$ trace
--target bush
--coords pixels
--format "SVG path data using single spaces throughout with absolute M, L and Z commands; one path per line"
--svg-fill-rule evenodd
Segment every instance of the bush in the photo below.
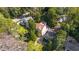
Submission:
M 42 45 L 34 41 L 29 41 L 28 44 L 27 50 L 30 51 L 42 51 L 42 47 L 44 47 Z

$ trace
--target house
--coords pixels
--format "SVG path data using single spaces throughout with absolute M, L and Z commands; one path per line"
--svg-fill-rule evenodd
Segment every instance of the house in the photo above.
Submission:
M 25 17 L 21 19 L 20 23 L 21 25 L 25 25 L 27 23 L 29 22 L 27 21 L 31 19 L 32 21 L 33 19 L 30 15 L 29 17 Z
M 32 20 L 34 19 L 30 16 L 30 12 L 27 12 L 23 14 L 12 20 L 18 24 L 24 25 L 24 23 L 28 22 L 28 20 L 32 19 Z
M 48 29 L 46 23 L 42 22 L 38 23 L 36 23 L 36 29 L 41 31 L 41 35 L 43 36 L 47 31 Z
M 13 21 L 17 23 L 18 24 L 23 25 L 27 24 L 28 27 L 28 20 L 31 20 L 29 19 L 33 20 L 34 19 L 30 16 L 28 17 L 26 17 L 13 19 Z
M 21 19 L 20 24 L 21 25 L 25 27 L 25 28 L 29 28 L 29 24 L 28 23 L 29 20 L 33 20 L 33 19 L 30 15 L 29 17 L 25 17 Z

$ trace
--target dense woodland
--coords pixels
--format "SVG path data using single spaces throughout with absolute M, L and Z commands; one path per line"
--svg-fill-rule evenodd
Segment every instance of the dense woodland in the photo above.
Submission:
M 70 7 L 49 7 L 51 8 L 45 7 L 41 7 L 37 8 L 33 7 L 34 8 L 30 7 L 25 8 L 27 7 L 2 7 L 4 8 L 0 8 L 0 33 L 7 33 L 8 35 L 12 35 L 14 37 L 18 40 L 24 41 L 24 42 L 28 43 L 27 50 L 30 51 L 52 51 L 54 50 L 59 51 L 64 50 L 64 44 L 66 40 L 67 36 L 71 36 L 75 38 L 75 41 L 76 39 L 78 43 L 79 41 L 79 8 L 75 7 L 74 8 Z M 52 41 L 52 39 L 48 39 L 47 42 L 47 44 L 42 44 L 37 43 L 37 39 L 39 35 L 40 37 L 40 32 L 36 31 L 35 26 L 36 26 L 35 23 L 38 23 L 42 21 L 45 21 L 50 28 L 52 28 L 56 26 L 58 24 L 60 24 L 62 28 L 62 29 L 57 31 L 56 34 L 56 35 Z M 29 27 L 27 30 L 24 26 L 18 25 L 14 22 L 11 20 L 18 17 L 27 12 L 27 11 L 30 12 L 30 16 L 32 16 L 34 20 L 29 20 Z M 60 15 L 65 15 L 67 16 L 67 20 L 63 22 L 57 22 L 57 19 L 63 16 Z M 45 37 L 43 40 L 43 43 L 45 42 Z

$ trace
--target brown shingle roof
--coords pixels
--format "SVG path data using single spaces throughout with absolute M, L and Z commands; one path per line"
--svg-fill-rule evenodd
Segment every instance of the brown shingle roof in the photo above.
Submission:
M 45 25 L 43 22 L 39 22 L 41 23 L 36 23 L 36 29 L 42 30 Z

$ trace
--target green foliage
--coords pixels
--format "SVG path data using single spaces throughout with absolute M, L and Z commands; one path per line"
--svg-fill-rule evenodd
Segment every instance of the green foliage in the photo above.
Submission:
M 68 21 L 65 23 L 63 24 L 65 25 L 61 24 L 63 26 L 64 30 L 68 32 L 70 36 L 72 36 L 78 41 L 79 41 L 78 37 L 79 39 L 79 33 L 78 35 L 79 31 L 78 28 L 79 30 L 79 19 L 78 14 L 79 16 L 78 12 L 79 14 L 79 8 L 74 8 L 70 7 L 72 8 L 64 8 L 67 9 L 65 12 L 68 17 Z
M 53 27 L 55 26 L 57 22 L 57 18 L 59 15 L 57 11 L 59 10 L 56 8 L 49 8 L 48 11 L 49 12 L 47 12 L 42 16 L 43 20 L 47 23 L 48 26 L 52 28 Z
M 36 13 L 38 14 L 35 16 L 35 22 L 37 22 L 37 23 L 41 21 L 40 19 L 41 17 L 40 13 Z
M 36 32 L 30 31 L 29 34 L 29 39 L 35 41 L 37 38 L 36 34 L 34 33 Z
M 61 23 L 61 25 L 63 29 L 64 30 L 68 32 L 70 31 L 70 25 L 67 23 Z
M 9 18 L 10 17 L 8 8 L 0 8 L 0 13 L 4 15 L 4 17 Z
M 46 51 L 52 51 L 52 40 L 50 39 L 45 39 L 44 37 L 43 42 L 43 50 Z
M 23 14 L 27 9 L 27 8 L 15 7 L 9 7 L 3 8 L 4 7 L 0 8 L 0 14 L 1 12 L 4 16 L 4 17 L 9 18 L 12 17 L 10 18 L 14 18 L 18 16 Z
M 29 30 L 28 28 L 29 34 L 29 39 L 34 41 L 38 38 L 37 37 L 35 33 L 36 29 L 35 31 L 36 27 L 34 20 L 29 20 L 28 22 L 29 26 Z
M 21 26 L 19 26 L 17 30 L 17 31 L 21 36 L 25 36 L 23 35 L 29 32 L 24 28 Z
M 58 46 L 57 39 L 53 38 L 52 41 L 52 50 L 56 50 L 57 46 Z
M 3 29 L 4 32 L 6 32 L 10 33 L 12 28 L 15 27 L 16 24 L 14 22 L 13 23 L 11 19 L 5 18 L 3 18 L 5 17 L 0 14 L 0 28 Z M 0 30 L 0 32 L 1 32 L 1 31 Z
M 42 51 L 42 47 L 44 47 L 42 45 L 38 43 L 33 41 L 29 41 L 28 43 L 28 47 L 27 50 L 30 51 Z
M 26 29 L 23 27 L 19 25 L 18 24 L 18 29 L 17 27 L 16 32 L 21 36 L 19 38 L 22 40 L 26 40 L 25 35 L 26 34 L 28 33 L 27 29 Z
M 37 37 L 40 37 L 41 35 L 41 31 L 40 30 L 36 30 L 36 32 L 35 32 Z
M 35 32 L 35 28 L 36 26 L 34 20 L 29 20 L 28 22 L 29 26 L 29 30 L 31 30 Z
M 57 16 L 57 8 L 50 8 L 48 11 L 48 12 L 53 19 L 53 17 L 56 18 L 53 16 Z
M 20 8 L 22 7 L 8 7 L 4 8 L 0 8 L 0 33 L 1 33 L 5 32 L 14 36 L 14 37 L 18 37 L 17 36 L 21 39 L 24 40 L 22 39 L 26 39 L 27 36 L 29 40 L 28 45 L 28 50 L 33 50 L 37 51 L 42 50 L 42 46 L 44 49 L 45 50 L 63 50 L 65 39 L 66 41 L 66 37 L 67 35 L 72 36 L 79 42 L 79 8 L 75 7 L 74 8 L 70 7 L 69 8 L 65 7 L 61 7 L 60 9 L 60 7 L 52 8 L 46 7 L 42 8 L 38 8 L 34 7 L 36 8 L 28 7 L 29 8 L 24 7 Z M 61 25 L 62 29 L 63 30 L 59 30 L 56 34 L 56 37 L 53 39 L 48 39 L 47 44 L 44 44 L 44 47 L 41 45 L 37 43 L 35 43 L 37 39 L 37 37 L 41 36 L 41 35 L 40 31 L 36 31 L 36 27 L 35 29 L 36 25 L 34 24 L 41 21 L 45 21 L 50 28 L 52 28 L 58 24 L 59 23 Z M 29 20 L 28 23 L 29 27 L 30 28 L 26 29 L 23 27 L 19 25 L 18 25 L 12 21 L 12 18 L 17 18 L 17 17 L 22 15 L 23 14 L 27 12 L 30 12 L 30 15 L 35 19 L 33 20 Z M 57 22 L 57 19 L 63 17 L 60 15 L 66 15 L 67 17 L 67 21 L 63 22 L 62 23 Z
M 4 17 L 4 16 L 0 14 L 0 33 L 6 32 L 6 33 L 10 34 L 15 37 L 19 36 L 17 37 L 19 38 L 20 37 L 23 41 L 22 37 L 23 38 L 26 33 L 28 33 L 27 29 L 24 29 L 22 26 L 18 25 L 11 20 L 13 19 L 5 18 Z
M 67 34 L 65 31 L 61 30 L 60 29 L 57 33 L 57 34 L 55 38 L 57 41 L 57 46 L 56 50 L 63 50 L 64 45 L 66 40 Z

